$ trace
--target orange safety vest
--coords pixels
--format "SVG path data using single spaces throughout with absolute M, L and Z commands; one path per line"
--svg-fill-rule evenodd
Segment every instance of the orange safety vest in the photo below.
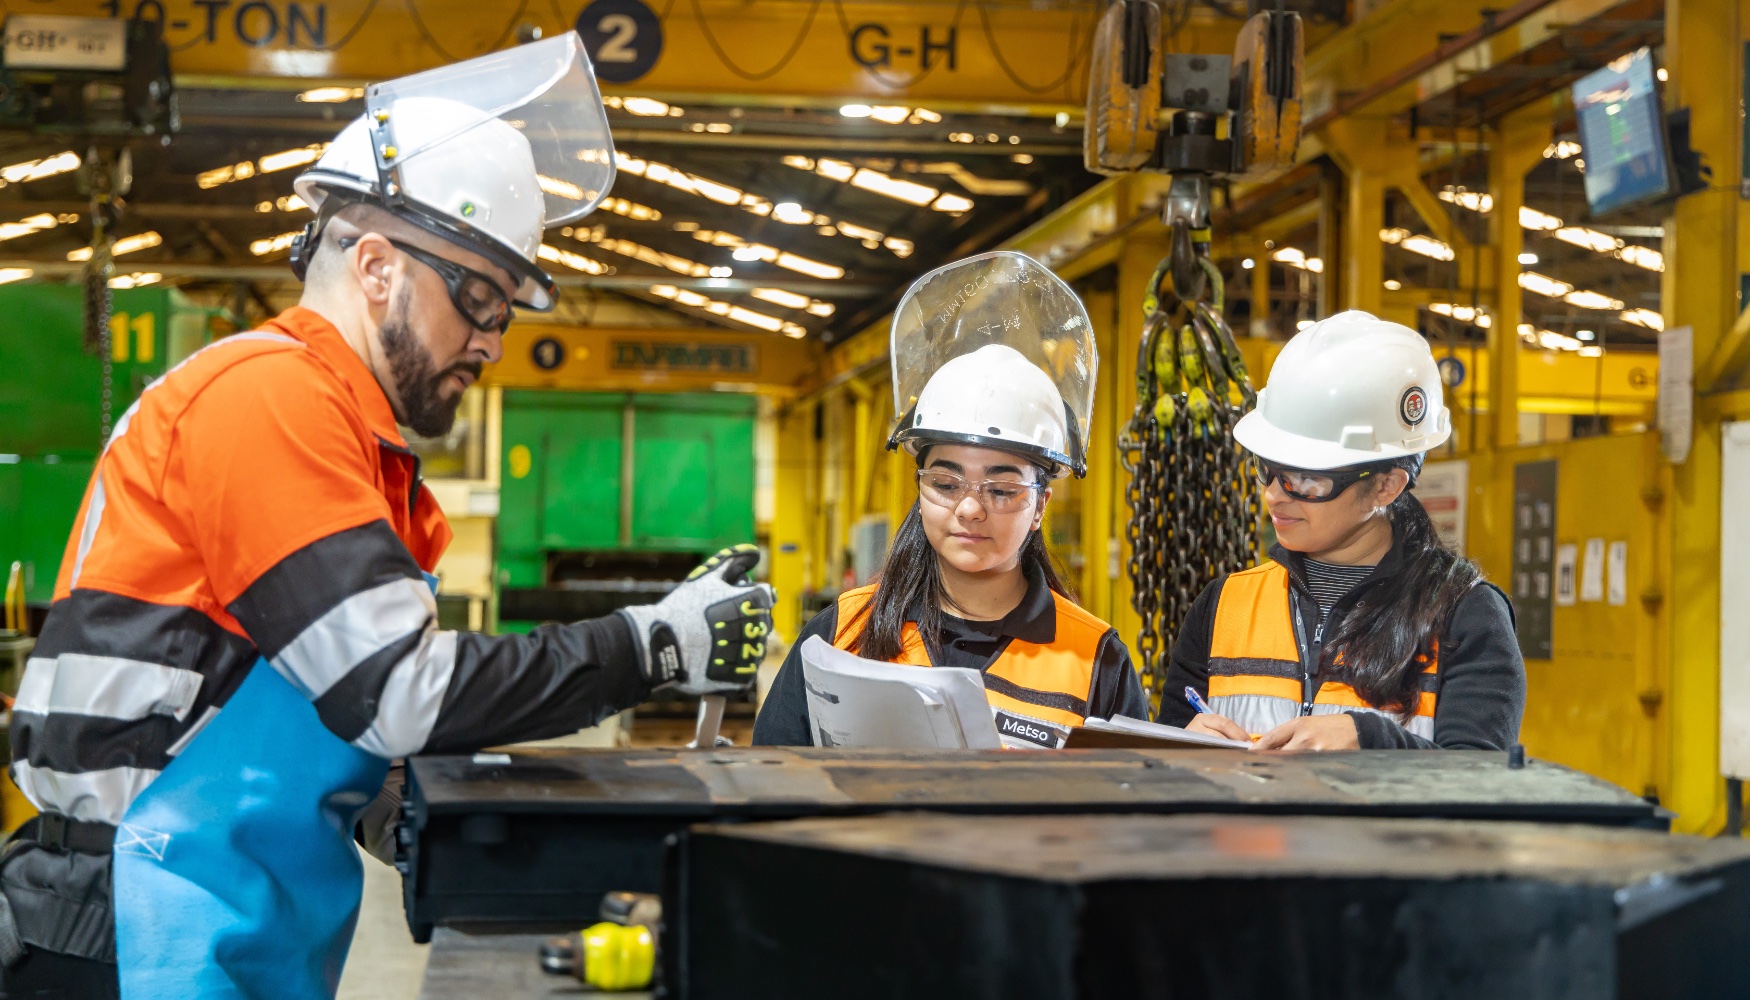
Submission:
M 1262 734 L 1303 713 L 1306 675 L 1296 634 L 1288 568 L 1273 560 L 1228 577 L 1220 593 L 1210 643 L 1208 692 L 1213 710 L 1254 734 Z M 1437 644 L 1434 656 L 1418 655 L 1417 662 L 1423 665 L 1420 694 L 1409 720 L 1367 704 L 1349 684 L 1329 680 L 1318 685 L 1309 714 L 1318 715 L 1364 710 L 1385 715 L 1421 737 L 1431 739 L 1439 685 Z
M 1062 747 L 1070 729 L 1082 725 L 1087 715 L 1100 643 L 1112 627 L 1056 592 L 1052 593 L 1056 615 L 1055 639 L 1047 646 L 1012 638 L 984 672 L 986 692 L 1003 746 L 1012 749 L 1054 749 Z M 866 621 L 863 615 L 876 590 L 875 584 L 842 593 L 838 600 L 838 615 L 834 646 L 850 652 Z M 906 622 L 902 634 L 902 651 L 893 662 L 917 666 L 933 666 L 916 622 Z

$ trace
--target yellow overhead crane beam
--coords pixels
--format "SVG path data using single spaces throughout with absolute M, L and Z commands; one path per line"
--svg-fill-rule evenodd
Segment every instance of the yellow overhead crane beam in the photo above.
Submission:
M 506 333 L 502 360 L 485 368 L 480 382 L 486 386 L 586 391 L 741 391 L 783 396 L 792 394 L 803 374 L 816 366 L 824 353 L 817 343 L 754 331 L 742 332 L 707 328 L 614 327 L 517 322 Z
M 176 78 L 185 85 L 307 86 L 311 81 L 358 83 L 391 78 L 508 47 L 520 39 L 578 28 L 591 49 L 605 90 L 672 100 L 836 107 L 849 100 L 956 110 L 1035 114 L 1078 111 L 1084 98 L 1090 35 L 1100 4 L 1056 2 L 1038 5 L 1002 0 L 871 2 L 867 0 L 540 0 L 513 6 L 459 0 L 37 0 L 28 12 L 88 16 L 145 17 L 163 22 Z M 1192 12 L 1168 44 L 1174 51 L 1231 52 L 1241 22 L 1200 8 Z

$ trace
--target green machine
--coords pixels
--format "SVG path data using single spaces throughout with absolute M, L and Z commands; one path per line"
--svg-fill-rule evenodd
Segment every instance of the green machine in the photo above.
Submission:
M 506 390 L 503 401 L 500 511 L 497 520 L 497 617 L 502 631 L 524 631 L 541 621 L 596 617 L 622 606 L 657 600 L 705 556 L 724 546 L 754 540 L 755 397 L 735 394 L 641 394 Z
M 0 575 L 19 562 L 26 604 L 38 615 L 51 599 L 62 556 L 103 438 L 105 366 L 96 344 L 87 344 L 83 332 L 83 291 L 78 285 L 0 285 Z M 147 384 L 208 340 L 211 310 L 193 306 L 171 287 L 116 290 L 112 310 L 108 373 L 110 392 L 108 420 L 113 426 Z

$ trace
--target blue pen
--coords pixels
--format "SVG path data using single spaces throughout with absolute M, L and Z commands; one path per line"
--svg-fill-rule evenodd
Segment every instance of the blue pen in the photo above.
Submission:
M 1192 686 L 1186 686 L 1184 690 L 1186 700 L 1199 714 L 1216 714 L 1202 696 Z

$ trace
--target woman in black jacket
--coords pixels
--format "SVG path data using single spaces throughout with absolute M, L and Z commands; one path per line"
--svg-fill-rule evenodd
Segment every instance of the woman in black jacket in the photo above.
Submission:
M 1437 367 L 1425 339 L 1407 328 L 1352 310 L 1327 319 L 1298 334 L 1279 355 L 1256 409 L 1236 425 L 1235 438 L 1255 456 L 1277 542 L 1264 565 L 1216 580 L 1194 601 L 1174 647 L 1158 717 L 1160 721 L 1238 739 L 1252 738 L 1263 749 L 1508 748 L 1516 741 L 1525 698 L 1525 676 L 1509 603 L 1472 562 L 1442 546 L 1426 511 L 1410 492 L 1426 453 L 1451 435 Z

